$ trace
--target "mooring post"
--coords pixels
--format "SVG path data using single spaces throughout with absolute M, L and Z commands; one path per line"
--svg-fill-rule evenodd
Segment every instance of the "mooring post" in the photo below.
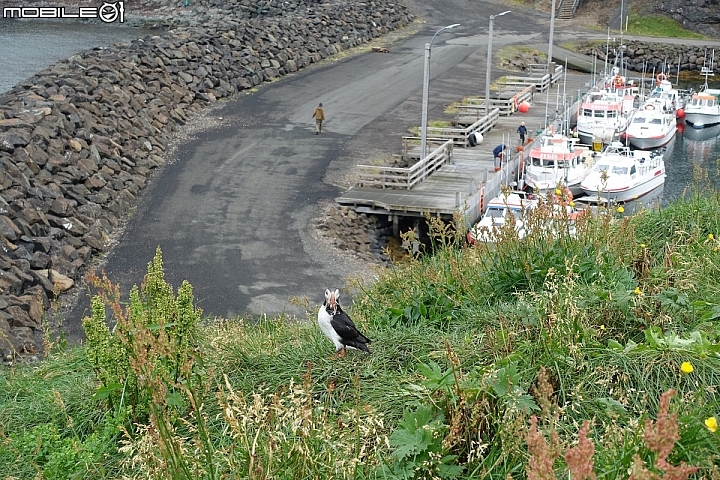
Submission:
M 398 215 L 392 215 L 392 220 L 393 236 L 398 238 L 399 234 L 399 219 Z

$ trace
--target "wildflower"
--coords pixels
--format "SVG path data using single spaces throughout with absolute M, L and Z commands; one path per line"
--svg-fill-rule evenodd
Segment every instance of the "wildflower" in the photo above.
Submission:
M 622 213 L 624 212 L 624 208 L 622 205 L 617 207 L 617 211 L 618 213 Z
M 642 295 L 642 292 L 639 286 L 635 288 L 634 293 L 639 296 L 640 295 Z
M 645 249 L 646 248 L 646 244 L 643 243 L 640 245 L 642 249 Z
M 576 202 L 572 201 L 569 203 L 570 207 L 575 207 L 575 203 Z
M 708 417 L 704 422 L 705 426 L 712 432 L 716 432 L 718 425 L 716 418 L 714 416 L 712 417 Z
M 561 195 L 562 191 L 559 189 L 555 189 L 555 194 L 557 195 Z
M 680 368 L 682 372 L 688 374 L 693 372 L 695 370 L 694 369 L 693 365 L 689 362 L 683 362 Z
M 714 240 L 714 236 L 711 232 L 709 235 L 708 233 L 708 240 L 710 240 L 710 241 Z
M 713 251 L 717 252 L 715 251 L 718 251 L 718 247 L 714 247 L 713 250 Z

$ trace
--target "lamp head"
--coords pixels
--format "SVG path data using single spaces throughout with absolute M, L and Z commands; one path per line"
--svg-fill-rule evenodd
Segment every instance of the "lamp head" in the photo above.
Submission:
M 495 15 L 491 15 L 490 18 L 492 20 L 497 17 L 505 15 L 509 13 L 511 13 L 511 11 L 505 11 L 503 12 Z

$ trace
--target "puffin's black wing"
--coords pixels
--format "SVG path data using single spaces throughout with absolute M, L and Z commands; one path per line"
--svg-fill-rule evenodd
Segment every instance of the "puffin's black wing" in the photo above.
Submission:
M 331 321 L 331 325 L 340 337 L 343 344 L 369 353 L 369 350 L 366 345 L 372 342 L 369 339 L 358 330 L 353 322 L 346 313 L 339 309 L 337 310 Z

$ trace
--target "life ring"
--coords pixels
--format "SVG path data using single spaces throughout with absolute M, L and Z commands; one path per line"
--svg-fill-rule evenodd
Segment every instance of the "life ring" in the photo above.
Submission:
M 613 85 L 616 87 L 621 87 L 624 83 L 623 79 L 621 76 L 617 75 L 613 78 Z
M 651 104 L 645 105 L 645 110 L 654 110 L 655 108 L 655 106 Z
M 656 77 L 656 84 L 660 86 L 661 82 L 667 80 L 667 76 L 663 73 L 659 73 Z

